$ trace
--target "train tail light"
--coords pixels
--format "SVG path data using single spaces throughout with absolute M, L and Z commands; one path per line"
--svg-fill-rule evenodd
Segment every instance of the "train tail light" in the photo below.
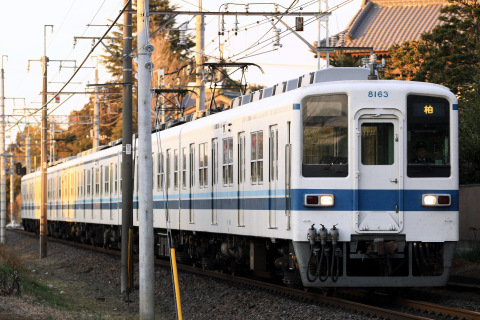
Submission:
M 429 207 L 440 206 L 450 206 L 451 204 L 451 196 L 447 194 L 423 194 L 422 197 L 422 205 L 425 206 Z
M 307 207 L 332 207 L 334 204 L 334 196 L 331 194 L 306 194 L 305 197 L 304 205 Z

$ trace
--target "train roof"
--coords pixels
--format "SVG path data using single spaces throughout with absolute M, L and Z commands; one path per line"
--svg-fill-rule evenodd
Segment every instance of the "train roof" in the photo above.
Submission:
M 296 78 L 281 82 L 269 87 L 254 91 L 244 95 L 234 98 L 231 102 L 230 106 L 224 109 L 217 109 L 205 110 L 202 114 L 198 115 L 193 114 L 185 115 L 177 119 L 173 119 L 157 125 L 152 129 L 152 133 L 172 128 L 225 110 L 232 109 L 249 104 L 249 103 L 270 98 L 300 88 L 309 86 L 315 84 L 340 81 L 368 80 L 370 73 L 369 68 L 359 67 L 343 67 L 339 68 L 328 68 L 315 71 L 308 73 Z M 78 158 L 83 158 L 109 148 L 122 144 L 122 138 L 111 142 L 107 145 L 101 146 L 84 151 L 75 156 L 59 160 L 49 165 L 51 166 L 57 166 Z M 137 138 L 137 134 L 133 134 L 133 142 Z

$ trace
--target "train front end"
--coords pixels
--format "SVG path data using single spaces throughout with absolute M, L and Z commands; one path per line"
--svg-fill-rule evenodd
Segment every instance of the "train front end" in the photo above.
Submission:
M 372 81 L 341 82 L 310 88 L 301 98 L 298 114 L 293 114 L 298 123 L 295 134 L 300 144 L 293 144 L 292 165 L 292 182 L 291 199 L 294 257 L 299 269 L 303 285 L 307 287 L 395 287 L 442 286 L 447 282 L 458 236 L 458 109 L 456 97 L 443 86 L 422 83 L 376 80 Z

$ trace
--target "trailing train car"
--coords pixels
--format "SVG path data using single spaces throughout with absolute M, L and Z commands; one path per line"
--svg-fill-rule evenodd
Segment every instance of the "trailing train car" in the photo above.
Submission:
M 234 99 L 229 109 L 190 121 L 169 122 L 152 133 L 153 168 L 153 200 L 156 256 L 169 256 L 167 235 L 171 233 L 179 260 L 213 269 L 224 269 L 282 278 L 287 285 L 302 285 L 306 287 L 395 287 L 440 286 L 446 284 L 458 235 L 458 109 L 456 97 L 445 87 L 428 83 L 375 80 L 372 72 L 365 68 L 331 68 L 314 72 Z M 121 238 L 121 146 L 113 144 L 97 152 L 85 152 L 77 157 L 48 168 L 48 230 L 50 235 L 117 248 Z M 38 204 L 39 172 L 25 175 L 22 181 L 22 218 L 26 230 L 38 230 L 40 211 Z M 138 228 L 138 160 L 135 167 L 133 224 Z

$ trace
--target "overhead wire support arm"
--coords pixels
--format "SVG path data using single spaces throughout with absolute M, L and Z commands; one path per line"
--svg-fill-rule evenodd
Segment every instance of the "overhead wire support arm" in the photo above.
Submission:
M 211 12 L 201 11 L 149 11 L 149 15 L 170 15 L 174 14 L 179 15 L 190 15 L 197 16 L 195 15 L 214 16 L 222 15 L 225 16 L 315 16 L 319 15 L 330 14 L 329 12 L 225 12 L 223 11 L 219 12 L 215 12 L 209 11 Z M 131 13 L 136 14 L 132 9 Z

